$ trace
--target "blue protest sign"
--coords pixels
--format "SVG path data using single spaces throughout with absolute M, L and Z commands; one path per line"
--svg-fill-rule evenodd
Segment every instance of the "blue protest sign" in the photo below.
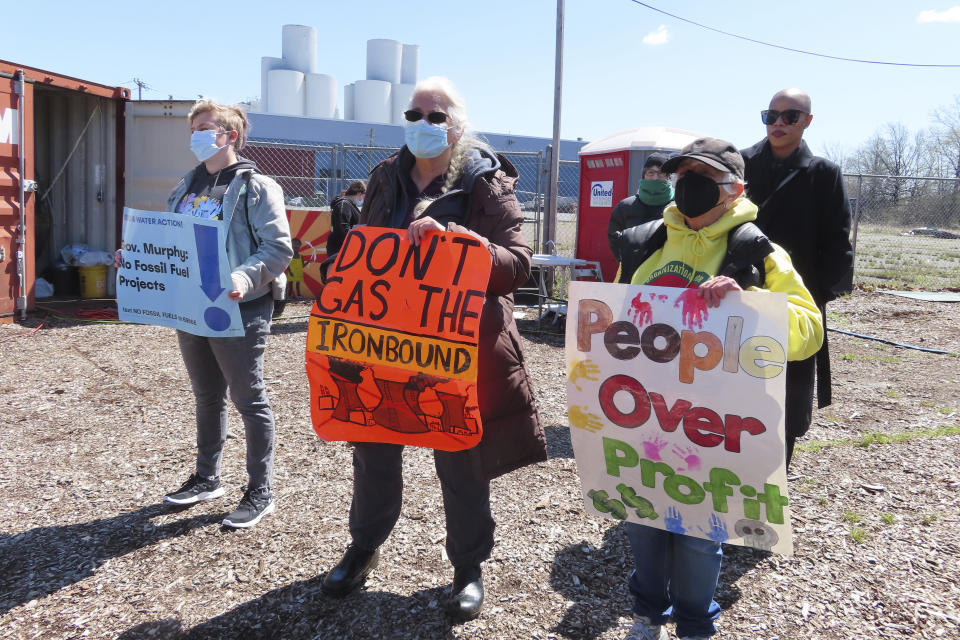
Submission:
M 119 319 L 131 322 L 171 327 L 196 335 L 214 337 L 240 336 L 244 333 L 237 302 L 227 297 L 232 284 L 224 246 L 229 223 L 174 213 L 147 211 L 125 208 L 123 222 L 122 262 L 117 271 L 116 287 Z

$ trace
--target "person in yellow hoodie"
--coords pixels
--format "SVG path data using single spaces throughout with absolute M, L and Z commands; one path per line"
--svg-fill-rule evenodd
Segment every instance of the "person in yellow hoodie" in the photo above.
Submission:
M 709 308 L 719 306 L 727 292 L 741 290 L 783 292 L 787 294 L 789 323 L 788 360 L 802 360 L 816 353 L 823 341 L 824 332 L 820 312 L 785 250 L 770 242 L 754 224 L 758 207 L 744 196 L 744 161 L 734 144 L 714 138 L 699 138 L 683 149 L 680 154 L 664 163 L 662 171 L 676 175 L 675 202 L 665 209 L 662 221 L 650 222 L 625 231 L 621 240 L 621 282 L 696 289 Z M 627 522 L 625 527 L 636 565 L 627 582 L 634 599 L 634 621 L 626 640 L 667 640 L 665 624 L 672 616 L 680 640 L 701 640 L 716 634 L 714 623 L 721 611 L 714 598 L 722 561 L 722 543 Z

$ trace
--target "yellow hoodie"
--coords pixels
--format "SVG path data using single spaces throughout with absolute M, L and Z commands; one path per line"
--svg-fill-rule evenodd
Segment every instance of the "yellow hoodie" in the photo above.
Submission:
M 714 223 L 696 231 L 688 226 L 674 203 L 664 210 L 664 222 L 667 229 L 667 239 L 663 247 L 654 252 L 633 274 L 631 284 L 696 288 L 717 273 L 726 253 L 728 234 L 735 226 L 756 220 L 757 206 L 742 196 Z M 773 244 L 773 252 L 764 258 L 765 278 L 763 288 L 749 287 L 750 291 L 769 291 L 787 293 L 789 315 L 788 360 L 803 360 L 813 355 L 822 347 L 824 331 L 820 311 L 793 266 L 789 256 L 779 245 Z

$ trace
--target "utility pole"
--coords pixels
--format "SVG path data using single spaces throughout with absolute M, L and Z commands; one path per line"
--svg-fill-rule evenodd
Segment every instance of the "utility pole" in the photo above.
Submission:
M 138 100 L 142 100 L 142 90 L 145 88 L 149 90 L 151 88 L 144 81 L 138 78 L 132 79 L 138 88 Z
M 558 0 L 557 5 L 554 103 L 552 148 L 550 156 L 550 163 L 548 185 L 547 219 L 544 230 L 544 250 L 548 246 L 556 247 L 557 217 L 557 197 L 559 174 L 561 105 L 562 89 L 563 43 L 564 13 L 564 0 Z

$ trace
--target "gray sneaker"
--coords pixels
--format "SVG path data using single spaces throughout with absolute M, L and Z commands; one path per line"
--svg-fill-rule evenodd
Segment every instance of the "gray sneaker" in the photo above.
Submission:
M 663 625 L 653 625 L 648 617 L 635 615 L 633 623 L 623 640 L 668 640 L 668 633 L 666 629 Z
M 164 501 L 170 503 L 180 505 L 188 505 L 217 498 L 225 494 L 225 490 L 221 485 L 218 477 L 210 479 L 204 478 L 195 473 L 176 491 L 164 496 Z
M 275 506 L 270 489 L 266 487 L 246 491 L 237 509 L 222 521 L 222 525 L 233 528 L 248 528 L 257 524 L 263 516 L 270 514 L 275 510 Z

